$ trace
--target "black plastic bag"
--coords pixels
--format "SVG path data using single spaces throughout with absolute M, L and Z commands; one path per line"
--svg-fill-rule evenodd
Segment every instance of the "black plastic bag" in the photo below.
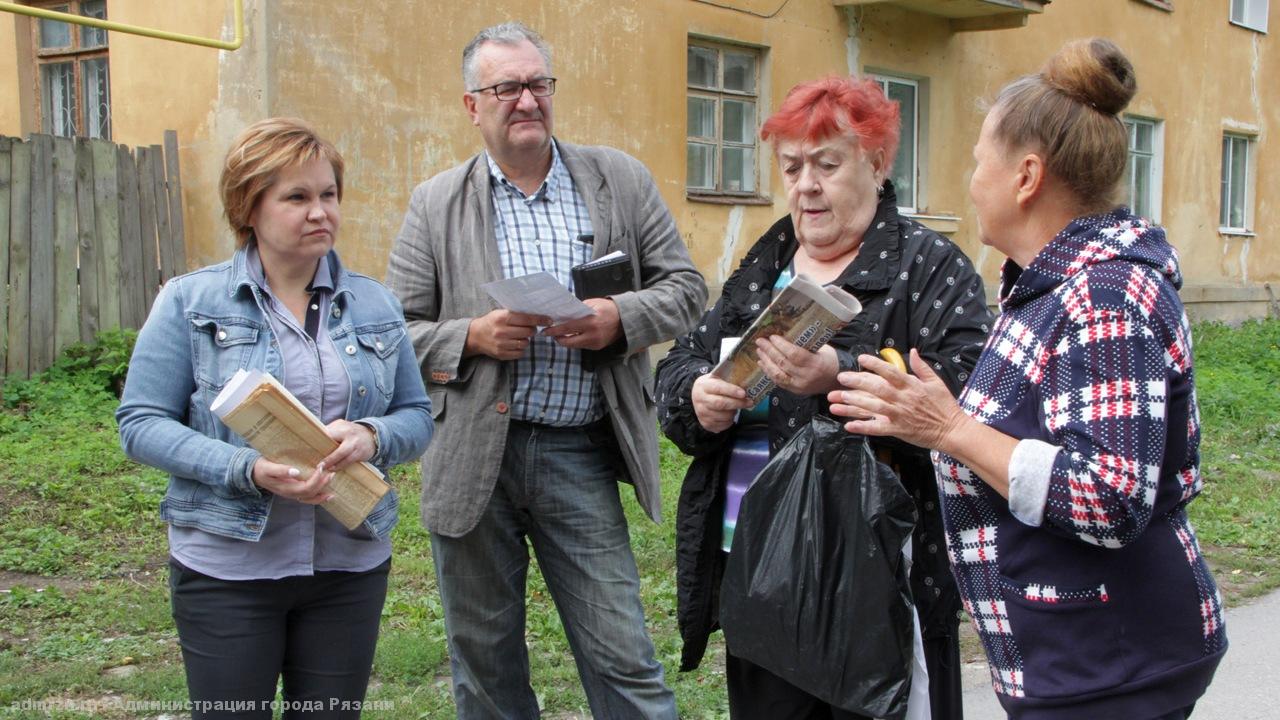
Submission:
M 836 420 L 817 415 L 773 457 L 744 496 L 722 585 L 720 619 L 729 651 L 836 707 L 874 717 L 896 719 L 905 716 L 910 685 L 913 642 L 913 617 L 908 568 L 901 551 L 915 523 L 914 503 L 891 469 L 877 462 L 865 437 L 847 434 Z

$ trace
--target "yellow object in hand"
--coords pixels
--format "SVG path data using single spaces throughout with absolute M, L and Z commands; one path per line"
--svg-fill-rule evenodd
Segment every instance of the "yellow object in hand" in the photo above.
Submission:
M 892 365 L 901 372 L 905 373 L 909 372 L 908 368 L 901 353 L 895 349 L 890 347 L 885 347 L 880 350 L 878 354 L 884 360 Z

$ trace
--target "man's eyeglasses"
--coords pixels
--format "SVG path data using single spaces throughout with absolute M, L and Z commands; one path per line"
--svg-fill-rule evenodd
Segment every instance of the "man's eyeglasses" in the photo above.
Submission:
M 507 81 L 490 86 L 471 90 L 468 92 L 479 93 L 491 91 L 499 101 L 513 101 L 518 100 L 527 88 L 534 97 L 548 97 L 555 93 L 556 78 L 550 77 L 534 78 L 527 82 Z

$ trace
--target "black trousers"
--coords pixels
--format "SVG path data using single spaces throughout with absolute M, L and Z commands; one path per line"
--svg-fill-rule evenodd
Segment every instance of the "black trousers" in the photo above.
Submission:
M 735 720 L 871 720 L 870 718 L 834 707 L 759 666 L 726 652 L 726 676 L 731 718 Z
M 736 720 L 748 720 L 756 718 L 763 720 L 861 720 L 863 716 L 832 707 L 759 666 L 726 653 L 726 674 L 731 716 Z M 929 694 L 932 720 L 963 720 L 963 707 L 958 635 L 925 639 L 923 643 L 926 665 L 929 672 Z
M 193 571 L 170 558 L 170 582 L 172 608 L 184 660 L 193 720 L 208 718 L 271 719 L 275 709 L 283 709 L 282 718 L 358 719 L 372 667 L 382 607 L 385 599 L 390 560 L 367 572 L 327 572 L 270 580 L 226 581 Z M 277 680 L 283 676 L 282 700 L 276 703 Z
M 963 720 L 963 689 L 961 671 L 958 628 L 953 626 L 950 635 L 923 638 L 924 659 L 929 676 L 929 693 L 932 720 Z

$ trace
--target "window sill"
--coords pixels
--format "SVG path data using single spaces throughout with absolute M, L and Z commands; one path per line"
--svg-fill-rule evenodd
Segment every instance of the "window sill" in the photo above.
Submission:
M 899 212 L 903 217 L 915 221 L 936 232 L 946 235 L 951 235 L 959 231 L 960 221 L 959 216 L 943 215 L 934 215 L 904 212 Z
M 1256 232 L 1247 229 L 1239 228 L 1232 228 L 1220 227 L 1218 231 L 1220 235 L 1242 237 L 1256 237 Z
M 767 196 L 753 195 L 708 194 L 691 191 L 686 191 L 686 201 L 720 205 L 755 205 L 760 206 L 773 205 L 773 200 Z
M 1267 35 L 1267 30 L 1258 28 L 1242 23 L 1230 20 L 1229 23 L 1230 24 L 1243 29 L 1259 33 L 1259 34 Z

